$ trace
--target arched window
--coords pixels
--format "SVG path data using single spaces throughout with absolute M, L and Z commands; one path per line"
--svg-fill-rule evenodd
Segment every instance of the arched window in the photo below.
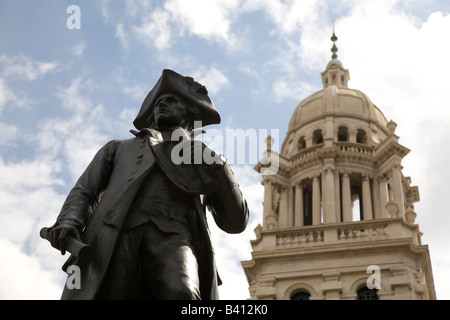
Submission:
M 361 129 L 358 129 L 357 134 L 357 138 L 356 136 L 357 143 L 366 144 L 367 142 L 367 135 L 365 131 Z
M 349 140 L 348 137 L 349 137 L 348 132 L 348 128 L 343 126 L 342 126 L 338 128 L 338 141 L 343 142 L 345 142 Z
M 291 300 L 310 300 L 310 295 L 309 293 L 304 291 L 301 291 L 296 293 L 291 296 Z
M 357 299 L 360 300 L 379 300 L 377 293 L 377 289 L 370 289 L 366 286 L 363 287 L 357 291 Z
M 313 144 L 315 145 L 323 143 L 323 138 L 322 131 L 319 129 L 318 129 L 314 131 L 313 136 Z
M 306 148 L 306 144 L 305 137 L 303 136 L 299 138 L 298 143 L 298 149 L 299 151 L 304 149 Z

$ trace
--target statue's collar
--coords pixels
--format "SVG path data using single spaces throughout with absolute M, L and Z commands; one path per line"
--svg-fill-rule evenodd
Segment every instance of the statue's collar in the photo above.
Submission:
M 154 138 L 159 140 L 163 140 L 161 132 L 158 131 L 154 129 L 148 128 L 144 128 L 140 130 L 137 130 L 131 129 L 130 132 L 137 137 L 145 135 L 148 135 Z
M 140 130 L 130 130 L 131 133 L 136 136 L 149 135 L 154 138 L 159 140 L 163 140 L 163 136 L 161 132 L 155 129 L 149 128 L 144 128 Z M 187 134 L 189 136 L 193 139 L 197 136 L 206 132 L 202 129 L 195 129 L 189 132 L 187 130 L 183 129 L 180 127 L 176 128 L 174 128 L 170 130 L 167 130 L 170 132 L 169 137 L 175 130 L 179 129 L 184 130 Z

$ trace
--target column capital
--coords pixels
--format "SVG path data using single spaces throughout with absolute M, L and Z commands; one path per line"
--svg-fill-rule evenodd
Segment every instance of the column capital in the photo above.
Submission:
M 335 166 L 332 164 L 328 164 L 324 166 L 323 171 L 323 172 L 327 173 L 331 172 L 332 173 L 336 170 Z
M 392 166 L 392 171 L 397 170 L 402 170 L 403 168 L 403 166 L 399 163 L 395 164 Z

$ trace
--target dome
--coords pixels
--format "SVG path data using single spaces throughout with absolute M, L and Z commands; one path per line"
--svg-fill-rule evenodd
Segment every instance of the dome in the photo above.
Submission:
M 304 99 L 295 109 L 289 123 L 288 132 L 296 130 L 304 125 L 316 120 L 329 116 L 351 117 L 372 122 L 387 129 L 386 127 L 387 123 L 386 119 L 380 110 L 375 106 L 367 95 L 360 91 L 342 86 L 331 85 L 326 88 Z
M 324 88 L 301 101 L 295 109 L 290 120 L 287 135 L 282 147 L 281 153 L 289 158 L 301 150 L 325 142 L 326 147 L 341 142 L 363 143 L 374 147 L 389 135 L 388 123 L 383 114 L 367 95 L 358 90 L 348 88 L 349 72 L 338 59 L 334 58 L 328 64 L 325 71 L 321 75 Z

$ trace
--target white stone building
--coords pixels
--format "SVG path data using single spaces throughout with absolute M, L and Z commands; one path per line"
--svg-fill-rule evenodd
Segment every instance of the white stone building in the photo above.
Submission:
M 395 133 L 397 123 L 387 120 L 378 107 L 362 91 L 348 88 L 349 72 L 337 58 L 335 45 L 333 45 L 333 57 L 322 74 L 323 89 L 301 101 L 294 111 L 279 156 L 269 149 L 273 141 L 268 137 L 268 148 L 267 155 L 270 161 L 278 161 L 278 171 L 274 174 L 261 176 L 264 187 L 263 222 L 255 229 L 256 239 L 251 241 L 252 249 L 252 260 L 241 262 L 249 283 L 250 299 L 306 299 L 317 300 L 340 299 L 348 300 L 361 299 L 436 299 L 428 246 L 421 243 L 421 233 L 415 221 L 414 203 L 420 201 L 418 187 L 411 185 L 411 178 L 403 176 L 401 161 L 410 151 L 398 142 L 399 138 Z M 255 168 L 259 173 L 266 168 L 264 159 Z M 338 40 L 333 33 L 333 41 Z

